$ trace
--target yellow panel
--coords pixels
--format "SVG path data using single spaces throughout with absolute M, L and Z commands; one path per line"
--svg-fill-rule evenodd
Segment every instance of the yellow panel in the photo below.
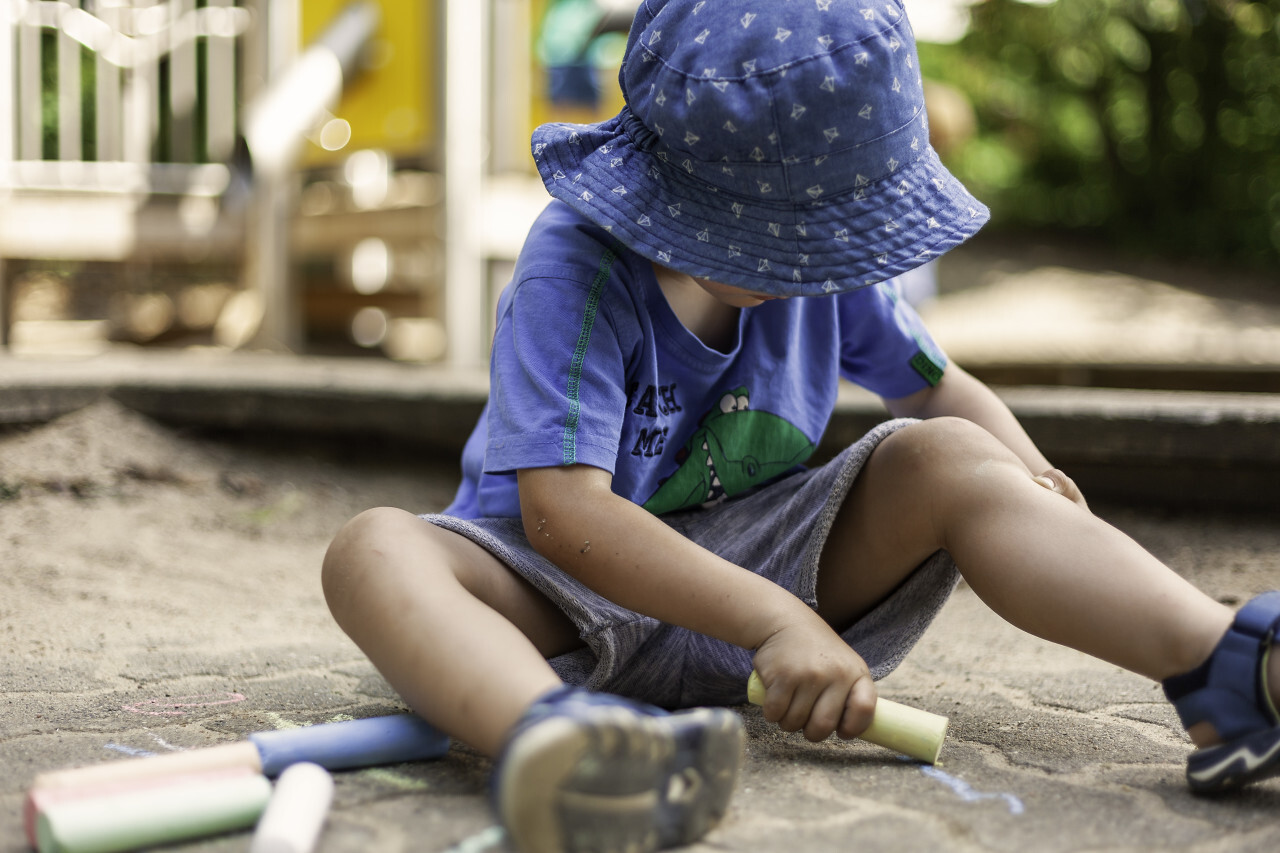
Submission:
M 351 125 L 352 134 L 349 144 L 337 156 L 362 148 L 382 148 L 394 154 L 415 155 L 435 146 L 435 112 L 438 95 L 437 44 L 438 0 L 379 0 L 382 13 L 381 25 L 373 51 L 373 65 L 362 73 L 347 89 L 334 113 Z M 302 0 L 301 7 L 300 44 L 304 47 L 319 35 L 349 0 Z M 336 156 L 313 145 L 310 160 L 321 162 Z

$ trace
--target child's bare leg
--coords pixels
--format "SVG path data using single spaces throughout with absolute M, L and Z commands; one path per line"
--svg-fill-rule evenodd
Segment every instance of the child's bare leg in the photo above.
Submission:
M 1157 680 L 1188 671 L 1206 659 L 1231 622 L 1233 613 L 1196 589 L 1123 534 L 1069 500 L 1035 483 L 1026 467 L 991 435 L 964 420 L 940 418 L 909 427 L 887 438 L 871 456 L 840 513 L 823 557 L 817 592 L 823 617 L 834 626 L 842 628 L 877 604 L 935 549 L 947 548 L 973 590 L 1002 617 L 1028 632 L 1082 651 Z M 1272 659 L 1270 684 L 1274 699 L 1280 684 L 1280 665 Z M 1191 731 L 1197 743 L 1213 742 L 1213 730 Z
M 597 850 L 645 850 L 687 844 L 701 837 L 724 815 L 734 788 L 743 750 L 743 727 L 738 715 L 727 709 L 700 709 L 670 715 L 618 697 L 563 686 L 544 659 L 582 644 L 572 623 L 543 596 L 475 543 L 400 510 L 370 510 L 349 522 L 330 545 L 323 572 L 325 594 L 335 618 L 415 711 L 441 729 L 497 759 L 493 785 L 494 807 L 515 848 L 533 853 Z
M 324 593 L 334 617 L 410 707 L 434 725 L 492 757 L 498 753 L 508 732 L 535 699 L 561 683 L 544 659 L 581 644 L 573 624 L 544 597 L 477 544 L 402 511 L 384 508 L 365 512 L 348 523 L 331 544 L 323 565 Z

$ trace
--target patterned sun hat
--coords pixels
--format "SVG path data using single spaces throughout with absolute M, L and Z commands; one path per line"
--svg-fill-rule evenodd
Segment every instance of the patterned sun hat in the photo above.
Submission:
M 815 295 L 859 288 L 905 273 L 965 241 L 987 221 L 988 211 L 946 170 L 929 144 L 927 117 L 913 34 L 899 0 L 645 0 L 635 16 L 619 78 L 626 104 L 618 116 L 599 124 L 544 124 L 533 133 L 532 151 L 546 188 L 642 256 L 685 273 L 775 296 Z

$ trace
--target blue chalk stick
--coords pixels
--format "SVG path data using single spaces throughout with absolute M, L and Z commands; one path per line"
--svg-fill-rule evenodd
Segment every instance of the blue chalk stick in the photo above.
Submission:
M 449 748 L 449 738 L 416 715 L 402 714 L 315 725 L 301 728 L 251 733 L 247 737 L 259 750 L 263 774 L 274 777 L 293 764 L 304 761 L 317 764 L 329 770 L 337 770 L 441 757 Z

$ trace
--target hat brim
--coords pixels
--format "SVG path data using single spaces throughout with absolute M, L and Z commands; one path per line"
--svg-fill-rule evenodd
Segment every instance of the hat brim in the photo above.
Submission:
M 930 146 L 924 145 L 919 157 L 878 182 L 802 204 L 768 204 L 719 189 L 689 174 L 678 164 L 639 147 L 625 131 L 622 115 L 594 125 L 548 124 L 538 128 L 531 139 L 535 160 L 546 189 L 643 257 L 688 274 L 774 296 L 811 296 L 846 291 L 878 283 L 918 267 L 966 241 L 986 223 L 990 212 L 949 173 Z

